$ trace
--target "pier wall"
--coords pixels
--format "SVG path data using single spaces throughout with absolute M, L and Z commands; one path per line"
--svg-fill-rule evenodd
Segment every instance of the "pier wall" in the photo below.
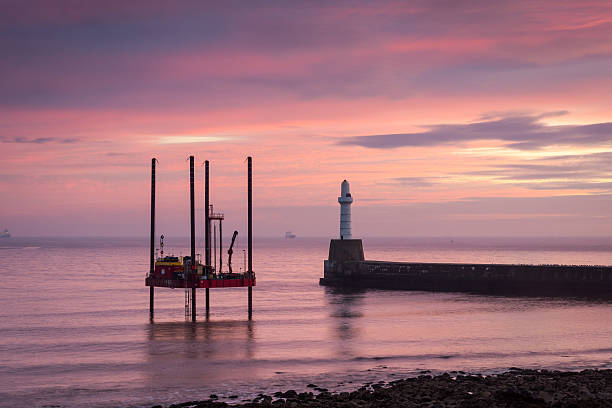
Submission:
M 337 242 L 330 245 L 330 258 L 324 262 L 324 276 L 320 281 L 321 285 L 368 288 L 440 291 L 527 295 L 563 295 L 574 296 L 594 295 L 612 298 L 612 266 L 570 265 L 539 265 L 448 263 L 423 263 L 375 261 L 362 259 L 342 259 L 333 257 L 344 244 Z M 352 258 L 361 258 L 358 254 Z M 361 245 L 353 243 L 352 247 Z M 332 254 L 332 245 L 335 247 Z

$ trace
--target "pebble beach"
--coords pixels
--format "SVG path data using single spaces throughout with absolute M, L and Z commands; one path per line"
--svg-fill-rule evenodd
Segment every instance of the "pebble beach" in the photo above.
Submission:
M 237 404 L 216 401 L 216 396 L 212 394 L 210 399 L 202 401 L 192 401 L 171 405 L 167 408 L 207 408 L 233 406 L 246 408 L 267 406 L 300 408 L 339 407 L 347 408 L 390 407 L 480 407 L 484 408 L 509 407 L 612 407 L 612 370 L 587 370 L 576 372 L 513 369 L 502 374 L 486 376 L 464 373 L 446 373 L 436 376 L 424 374 L 414 378 L 403 379 L 387 383 L 382 382 L 367 384 L 351 392 L 331 393 L 315 384 L 308 385 L 313 391 L 299 393 L 294 390 L 279 391 L 271 395 L 261 394 L 252 401 Z M 162 408 L 158 405 L 151 408 Z

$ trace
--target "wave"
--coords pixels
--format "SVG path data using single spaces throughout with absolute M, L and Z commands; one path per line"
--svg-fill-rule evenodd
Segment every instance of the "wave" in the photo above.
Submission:
M 0 246 L 0 250 L 32 250 L 39 249 L 42 247 L 38 246 Z

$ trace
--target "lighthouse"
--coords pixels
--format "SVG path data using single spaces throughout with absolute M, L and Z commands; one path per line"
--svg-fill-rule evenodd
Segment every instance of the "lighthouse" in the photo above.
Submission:
M 350 207 L 353 201 L 350 191 L 350 186 L 348 180 L 344 180 L 341 184 L 341 194 L 338 200 L 340 207 L 340 235 L 339 239 L 331 239 L 330 242 L 328 259 L 324 260 L 324 276 L 321 281 L 329 282 L 330 280 L 334 280 L 337 275 L 337 271 L 342 269 L 343 262 L 361 261 L 365 260 L 362 241 L 361 239 L 352 239 L 351 224 L 351 211 Z
M 348 180 L 344 180 L 341 184 L 341 196 L 337 198 L 340 205 L 340 239 L 345 240 L 345 239 L 349 240 L 352 239 L 351 226 L 351 209 L 350 207 L 353 201 L 350 191 L 350 186 Z

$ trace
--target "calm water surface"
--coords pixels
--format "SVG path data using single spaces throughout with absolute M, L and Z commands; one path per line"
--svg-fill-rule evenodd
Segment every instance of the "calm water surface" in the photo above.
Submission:
M 254 320 L 247 321 L 246 288 L 211 290 L 211 316 L 205 320 L 203 291 L 199 291 L 198 323 L 184 321 L 184 290 L 156 288 L 156 315 L 151 323 L 148 314 L 148 289 L 143 284 L 148 265 L 147 239 L 34 239 L 12 238 L 0 241 L 0 275 L 0 406 L 147 406 L 207 398 L 213 393 L 236 401 L 291 387 L 300 391 L 310 382 L 335 390 L 354 388 L 367 381 L 391 380 L 429 370 L 436 372 L 447 370 L 498 372 L 513 366 L 559 369 L 612 368 L 612 302 L 569 299 L 493 297 L 451 293 L 368 291 L 344 293 L 318 286 L 329 239 L 255 240 L 254 267 L 259 281 L 254 291 Z M 364 239 L 367 259 L 440 262 L 612 264 L 612 239 L 453 239 Z M 165 248 L 187 255 L 186 240 L 167 239 Z M 242 266 L 242 248 L 236 249 L 235 268 Z

